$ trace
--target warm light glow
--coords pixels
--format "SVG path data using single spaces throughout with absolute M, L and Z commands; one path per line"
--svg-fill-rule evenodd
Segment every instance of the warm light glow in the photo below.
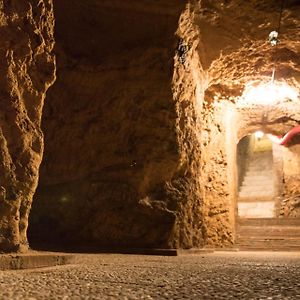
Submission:
M 240 98 L 238 103 L 248 105 L 250 104 L 263 105 L 273 105 L 279 102 L 289 99 L 295 101 L 298 99 L 298 94 L 297 90 L 285 83 L 281 82 L 276 82 L 274 83 L 262 83 L 256 86 L 252 83 L 247 84 L 243 94 Z
M 255 137 L 258 139 L 262 138 L 264 135 L 265 134 L 261 131 L 256 131 L 255 133 Z
M 271 134 L 267 134 L 267 136 L 271 141 L 272 142 L 278 144 L 280 144 L 281 140 L 281 138 Z

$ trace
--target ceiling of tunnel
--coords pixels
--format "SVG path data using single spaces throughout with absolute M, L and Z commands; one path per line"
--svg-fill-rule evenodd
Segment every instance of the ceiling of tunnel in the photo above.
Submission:
M 262 1 L 217 1 L 205 0 L 200 2 L 196 20 L 201 36 L 201 42 L 198 48 L 202 66 L 207 73 L 210 83 L 207 95 L 217 98 L 231 97 L 230 101 L 236 101 L 236 96 L 240 96 L 243 92 L 245 85 L 251 81 L 266 82 L 271 79 L 273 68 L 276 65 L 276 80 L 284 81 L 298 89 L 300 80 L 300 59 L 299 55 L 300 47 L 300 1 L 284 1 L 279 36 L 279 44 L 273 48 L 268 40 L 269 32 L 278 29 L 281 7 L 281 1 L 276 0 Z
M 54 7 L 56 19 L 56 39 L 68 57 L 78 60 L 83 59 L 88 60 L 93 64 L 100 64 L 106 61 L 109 56 L 121 56 L 138 47 L 150 48 L 163 46 L 167 47 L 172 43 L 172 39 L 176 30 L 180 13 L 185 7 L 184 1 L 175 3 L 169 0 L 159 1 L 151 1 L 145 0 L 141 1 L 101 0 L 92 0 L 88 1 L 82 0 L 75 1 L 69 0 L 54 0 Z
M 192 0 L 194 20 L 200 34 L 198 49 L 201 65 L 209 83 L 206 92 L 206 98 L 210 102 L 227 99 L 232 103 L 237 103 L 245 98 L 243 94 L 249 86 L 269 82 L 271 78 L 274 65 L 276 65 L 276 82 L 281 81 L 291 86 L 297 93 L 300 89 L 300 59 L 298 54 L 300 50 L 300 1 L 294 0 L 284 1 L 284 5 L 278 46 L 272 47 L 268 40 L 269 33 L 273 30 L 277 30 L 281 6 L 281 1 L 275 0 L 262 1 L 258 0 L 245 1 L 241 0 Z M 114 60 L 127 56 L 126 52 L 136 48 L 168 47 L 175 42 L 174 38 L 180 14 L 186 6 L 187 1 L 173 1 L 169 0 L 153 1 L 148 0 L 138 1 L 105 0 L 101 1 L 95 0 L 87 1 L 55 0 L 54 5 L 56 17 L 56 38 L 67 57 L 79 61 L 83 58 L 93 64 L 101 64 L 107 62 L 110 55 Z M 299 95 L 290 99 L 284 96 L 277 105 L 282 116 L 289 116 L 293 119 L 300 120 L 300 115 L 295 114 L 295 109 L 298 105 Z M 174 53 L 176 48 L 174 43 Z
M 260 1 L 225 0 L 221 1 L 203 0 L 199 3 L 195 20 L 200 33 L 201 40 L 198 47 L 198 51 L 202 66 L 209 82 L 205 95 L 205 100 L 208 104 L 221 103 L 235 109 L 238 115 L 236 128 L 239 139 L 248 134 L 261 129 L 266 132 L 283 135 L 291 128 L 299 124 L 300 118 L 300 1 L 283 1 L 283 9 L 281 10 L 281 1 L 276 0 Z M 279 32 L 279 43 L 273 47 L 268 40 L 270 32 L 275 30 Z M 275 68 L 274 82 L 272 84 L 272 73 Z

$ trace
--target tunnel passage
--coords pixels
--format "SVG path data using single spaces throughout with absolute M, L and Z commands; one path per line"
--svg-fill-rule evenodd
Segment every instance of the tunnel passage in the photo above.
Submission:
M 276 143 L 273 135 L 265 134 L 261 131 L 256 131 L 255 133 L 246 136 L 239 141 L 237 149 L 238 184 L 237 207 L 237 222 L 236 247 L 243 250 L 294 250 L 299 249 L 300 241 L 300 225 L 299 210 L 296 203 L 299 203 L 299 194 L 288 187 L 290 178 L 290 173 L 298 174 L 299 171 L 297 161 L 300 157 L 300 153 L 295 149 L 293 143 L 287 147 L 283 147 L 280 143 Z M 293 154 L 293 163 L 290 165 L 292 152 Z M 290 206 L 293 201 L 293 208 Z
M 167 248 L 226 247 L 234 245 L 237 234 L 236 229 L 237 185 L 236 146 L 241 137 L 261 129 L 269 133 L 282 135 L 300 122 L 299 107 L 299 63 L 297 53 L 300 38 L 297 30 L 299 6 L 293 1 L 287 1 L 282 20 L 281 43 L 273 49 L 266 40 L 278 19 L 278 1 L 194 1 L 178 4 L 166 0 L 154 5 L 147 1 L 82 1 L 56 0 L 55 5 L 58 73 L 57 82 L 48 95 L 44 112 L 45 152 L 40 174 L 40 181 L 31 212 L 29 234 L 31 243 L 90 243 L 100 247 L 162 247 Z M 277 176 L 283 199 L 294 197 L 280 212 L 298 219 L 296 206 L 299 170 L 288 166 L 291 161 L 298 158 L 298 145 L 295 139 L 283 157 L 282 164 L 288 171 Z M 276 62 L 276 84 L 287 85 L 296 91 L 294 96 L 281 97 L 279 103 L 266 105 L 257 96 L 254 102 L 246 95 L 261 83 L 267 84 L 271 78 L 274 62 Z
M 244 137 L 238 144 L 238 158 L 237 162 L 238 168 L 238 179 L 239 183 L 238 188 L 238 218 L 271 218 L 276 216 L 275 205 L 275 199 L 278 195 L 275 194 L 275 184 L 273 166 L 273 146 L 269 138 L 259 131 L 251 135 Z

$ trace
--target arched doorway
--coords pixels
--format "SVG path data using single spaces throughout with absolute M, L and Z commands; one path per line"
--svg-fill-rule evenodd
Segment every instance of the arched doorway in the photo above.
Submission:
M 276 216 L 275 199 L 277 195 L 276 194 L 273 161 L 273 148 L 272 143 L 264 133 L 258 131 L 251 135 L 246 136 L 239 142 L 237 151 L 238 179 L 238 218 L 272 218 Z
M 289 181 L 289 172 L 293 171 L 298 173 L 298 169 L 295 165 L 295 157 L 299 157 L 299 153 L 295 146 L 291 149 L 285 148 L 271 141 L 267 136 L 260 132 L 256 132 L 243 138 L 238 142 L 237 152 L 238 186 L 237 199 L 236 246 L 241 250 L 298 250 L 300 246 L 300 220 L 297 213 L 291 214 L 290 201 L 286 194 L 290 188 L 287 185 Z M 292 168 L 288 165 L 292 158 L 294 163 Z

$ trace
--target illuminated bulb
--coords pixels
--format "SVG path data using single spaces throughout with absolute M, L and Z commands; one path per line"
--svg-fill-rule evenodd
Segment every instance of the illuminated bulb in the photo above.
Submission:
M 255 136 L 257 139 L 261 139 L 264 135 L 265 134 L 261 131 L 256 131 L 255 134 Z
M 241 97 L 239 102 L 245 104 L 269 105 L 271 105 L 283 100 L 288 99 L 295 101 L 298 99 L 298 94 L 296 90 L 290 86 L 285 83 L 279 82 L 271 83 L 264 83 L 257 85 L 259 86 L 254 86 L 253 83 L 249 83 L 245 88 L 243 95 Z

